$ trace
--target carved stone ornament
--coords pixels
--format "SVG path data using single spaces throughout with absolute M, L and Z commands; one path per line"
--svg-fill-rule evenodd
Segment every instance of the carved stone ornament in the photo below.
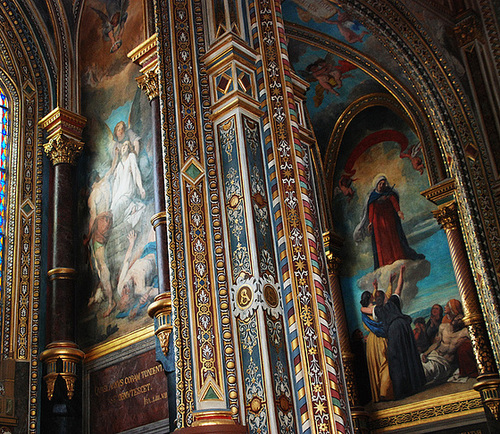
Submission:
M 456 202 L 452 202 L 448 204 L 441 207 L 437 210 L 432 212 L 435 218 L 445 231 L 458 229 L 459 227 L 458 208 Z
M 161 330 L 156 330 L 155 333 L 159 341 L 160 345 L 161 348 L 164 355 L 167 356 L 169 349 L 169 339 L 173 328 L 171 326 Z
M 51 160 L 54 165 L 60 164 L 62 163 L 75 164 L 77 158 L 83 150 L 83 142 L 67 137 L 60 131 L 56 136 L 52 137 L 49 142 L 43 145 L 45 151 L 47 155 Z
M 457 24 L 454 29 L 455 36 L 459 46 L 463 47 L 477 41 L 484 43 L 484 36 L 481 30 L 481 26 L 476 15 L 471 12 L 463 17 Z
M 169 349 L 169 339 L 173 328 L 171 320 L 172 305 L 171 298 L 171 294 L 167 291 L 156 296 L 154 300 L 148 308 L 148 315 L 154 319 L 155 329 L 155 334 L 158 339 L 164 355 L 167 356 Z
M 136 78 L 137 83 L 139 88 L 145 93 L 150 101 L 155 98 L 159 96 L 159 88 L 158 69 L 148 71 L 144 74 Z
M 47 373 L 44 377 L 47 387 L 47 394 L 49 401 L 53 398 L 55 383 L 59 375 L 64 379 L 66 386 L 68 399 L 72 399 L 74 395 L 74 387 L 77 377 L 77 365 L 83 360 L 85 353 L 79 349 L 75 343 L 71 342 L 53 342 L 48 345 L 46 350 L 41 353 L 40 360 L 44 362 L 47 369 Z M 62 362 L 58 367 L 58 361 Z

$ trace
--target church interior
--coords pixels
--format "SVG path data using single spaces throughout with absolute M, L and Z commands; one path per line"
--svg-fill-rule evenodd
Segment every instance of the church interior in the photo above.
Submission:
M 500 424 L 500 2 L 493 0 L 2 0 L 0 4 L 0 432 L 4 433 L 178 434 L 498 433 Z

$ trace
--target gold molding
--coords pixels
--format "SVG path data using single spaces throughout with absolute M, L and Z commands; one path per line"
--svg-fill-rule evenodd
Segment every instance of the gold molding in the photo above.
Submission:
M 158 34 L 156 33 L 149 38 L 130 51 L 127 55 L 133 62 L 143 67 L 147 65 L 156 59 L 157 55 L 158 41 Z
M 397 406 L 387 409 L 375 411 L 370 414 L 372 432 L 376 433 L 384 431 L 395 431 L 406 428 L 417 426 L 423 423 L 453 419 L 458 415 L 484 413 L 481 400 L 478 391 L 471 390 L 469 391 L 456 393 L 415 403 Z
M 478 313 L 474 313 L 476 314 L 469 314 L 465 316 L 462 320 L 465 326 L 469 326 L 479 324 L 483 326 L 484 326 L 484 322 L 482 314 Z
M 75 280 L 77 276 L 77 273 L 75 269 L 71 268 L 65 268 L 62 267 L 58 268 L 54 268 L 48 271 L 47 275 L 50 281 L 59 280 Z
M 259 107 L 255 99 L 239 90 L 234 90 L 227 97 L 225 96 L 221 98 L 211 106 L 212 114 L 211 112 L 210 118 L 214 123 L 234 109 L 239 108 L 247 111 L 255 116 L 260 117 L 263 115 L 263 111 Z
M 57 107 L 47 115 L 39 121 L 38 125 L 48 133 L 48 142 L 42 145 L 46 153 L 54 165 L 64 163 L 75 164 L 77 158 L 82 151 L 84 145 L 81 140 L 83 129 L 86 123 L 86 118 L 80 115 L 59 107 Z
M 167 215 L 166 211 L 163 211 L 153 215 L 150 220 L 153 227 L 153 229 L 155 229 L 162 224 L 165 225 L 167 224 Z
M 130 51 L 127 55 L 132 61 L 141 67 L 140 73 L 143 75 L 135 78 L 139 88 L 144 91 L 150 101 L 159 96 L 159 74 L 158 47 L 158 36 L 156 33 L 149 38 L 134 49 Z
M 437 205 L 441 205 L 448 202 L 452 201 L 454 198 L 454 193 L 456 189 L 456 184 L 455 179 L 449 178 L 440 182 L 421 192 L 420 194 L 424 196 L 428 200 L 436 204 Z
M 153 325 L 149 325 L 140 329 L 104 343 L 98 344 L 86 350 L 85 359 L 85 363 L 92 361 L 113 352 L 127 347 L 150 337 L 154 335 L 154 330 Z
M 193 420 L 192 426 L 195 427 L 215 425 L 236 425 L 235 421 L 232 418 L 232 412 L 229 410 L 209 410 L 205 411 L 197 411 L 193 412 Z
M 44 362 L 47 368 L 47 374 L 43 377 L 47 385 L 47 395 L 49 400 L 52 400 L 56 380 L 61 375 L 66 384 L 68 398 L 71 399 L 74 395 L 74 387 L 77 377 L 77 364 L 81 362 L 84 358 L 85 354 L 75 343 L 68 341 L 51 342 L 40 355 L 40 360 Z M 58 361 L 62 362 L 58 370 Z

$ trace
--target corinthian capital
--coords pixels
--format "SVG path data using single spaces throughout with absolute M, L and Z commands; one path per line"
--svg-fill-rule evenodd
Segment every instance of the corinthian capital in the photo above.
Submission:
M 435 218 L 445 231 L 450 230 L 454 230 L 459 228 L 459 224 L 458 209 L 456 202 L 452 202 L 442 206 L 437 210 L 432 212 Z
M 83 142 L 71 138 L 66 136 L 61 132 L 59 132 L 49 140 L 49 142 L 43 145 L 45 151 L 48 156 L 54 165 L 64 163 L 75 164 L 77 158 L 83 150 Z
M 80 115 L 58 107 L 38 122 L 40 127 L 46 130 L 48 134 L 48 142 L 42 146 L 54 165 L 62 163 L 66 163 L 75 164 L 76 160 L 83 148 L 82 135 L 82 131 L 86 123 L 86 119 Z
M 156 33 L 137 47 L 128 53 L 128 57 L 135 63 L 141 66 L 141 71 L 142 75 L 136 78 L 139 88 L 144 91 L 150 100 L 151 100 L 159 95 L 159 87 L 158 83 L 159 65 L 157 52 L 158 42 L 158 38 L 157 34 Z
M 156 69 L 149 70 L 142 75 L 136 78 L 137 83 L 139 88 L 145 93 L 150 101 L 154 98 L 159 96 L 159 89 L 158 68 L 154 68 Z

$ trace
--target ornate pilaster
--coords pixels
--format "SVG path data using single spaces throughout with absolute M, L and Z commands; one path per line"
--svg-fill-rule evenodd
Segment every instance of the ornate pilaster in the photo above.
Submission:
M 356 378 L 355 363 L 355 355 L 352 351 L 351 346 L 348 327 L 346 319 L 346 314 L 339 277 L 339 273 L 341 262 L 339 255 L 342 244 L 342 240 L 332 232 L 328 231 L 323 234 L 323 241 L 326 253 L 333 309 L 335 315 L 337 332 L 340 345 L 345 378 L 353 422 L 354 429 L 356 433 L 369 433 L 368 422 L 369 416 L 361 404 Z
M 153 169 L 154 183 L 154 198 L 155 214 L 150 218 L 156 237 L 157 265 L 159 285 L 159 293 L 148 308 L 148 313 L 154 321 L 155 333 L 157 340 L 157 360 L 162 364 L 166 374 L 168 383 L 169 424 L 172 431 L 175 427 L 176 411 L 175 363 L 171 338 L 172 328 L 172 306 L 167 245 L 167 219 L 165 195 L 165 177 L 163 153 L 161 139 L 161 128 L 159 94 L 158 34 L 156 33 L 129 53 L 128 57 L 135 63 L 141 66 L 140 76 L 136 78 L 139 87 L 147 96 L 151 105 L 153 136 L 152 148 L 154 165 Z
M 47 387 L 47 399 L 52 402 L 57 393 L 56 403 L 50 405 L 62 405 L 67 408 L 66 419 L 69 427 L 78 422 L 79 405 L 71 404 L 75 396 L 75 389 L 78 379 L 78 366 L 83 359 L 84 354 L 75 343 L 75 281 L 76 277 L 73 234 L 76 221 L 75 217 L 76 209 L 73 199 L 76 195 L 74 185 L 74 165 L 83 148 L 81 137 L 82 130 L 86 122 L 84 117 L 61 108 L 56 108 L 38 123 L 47 133 L 47 143 L 43 146 L 52 164 L 51 191 L 51 230 L 52 238 L 49 244 L 49 265 L 47 289 L 47 309 L 46 348 L 40 355 L 40 360 L 44 362 L 46 373 L 44 377 Z M 43 423 L 49 426 L 55 424 L 53 432 L 66 429 L 61 425 L 57 425 L 55 411 L 46 405 L 42 412 Z M 57 381 L 60 377 L 63 381 L 57 392 Z M 73 410 L 68 409 L 73 406 Z
M 224 229 L 227 234 L 232 311 L 236 326 L 234 330 L 242 384 L 234 395 L 243 397 L 244 409 L 241 413 L 252 433 L 261 431 L 288 433 L 296 432 L 289 364 L 286 352 L 285 320 L 283 313 L 283 302 L 277 272 L 277 258 L 272 238 L 269 201 L 262 147 L 261 111 L 258 102 L 254 60 L 258 54 L 237 34 L 230 32 L 220 36 L 202 59 L 207 66 L 212 92 L 212 115 L 218 152 L 221 165 L 220 170 L 222 182 L 220 189 L 224 204 Z
M 496 366 L 492 349 L 489 340 L 473 276 L 461 230 L 457 204 L 453 199 L 454 183 L 450 180 L 432 188 L 423 193 L 426 197 L 439 205 L 438 209 L 433 212 L 435 218 L 445 231 L 450 249 L 451 257 L 465 316 L 463 320 L 468 329 L 472 344 L 478 370 L 478 381 L 473 387 L 480 392 L 487 416 L 490 420 L 490 424 L 494 424 L 498 429 L 500 402 L 500 380 Z
M 331 298 L 317 207 L 311 172 L 310 141 L 305 141 L 301 129 L 308 126 L 301 123 L 301 104 L 297 103 L 296 87 L 301 85 L 290 67 L 287 50 L 287 44 L 281 12 L 281 2 L 272 0 L 256 0 L 249 3 L 251 22 L 250 33 L 253 38 L 253 46 L 258 47 L 260 55 L 257 59 L 257 78 L 260 100 L 264 113 L 262 117 L 264 145 L 273 204 L 273 219 L 276 224 L 276 242 L 280 260 L 279 266 L 282 279 L 282 296 L 286 303 L 284 307 L 292 350 L 293 381 L 300 430 L 321 433 L 334 432 L 338 430 L 353 431 L 346 389 L 341 373 L 342 369 L 335 327 L 336 318 L 331 313 Z

